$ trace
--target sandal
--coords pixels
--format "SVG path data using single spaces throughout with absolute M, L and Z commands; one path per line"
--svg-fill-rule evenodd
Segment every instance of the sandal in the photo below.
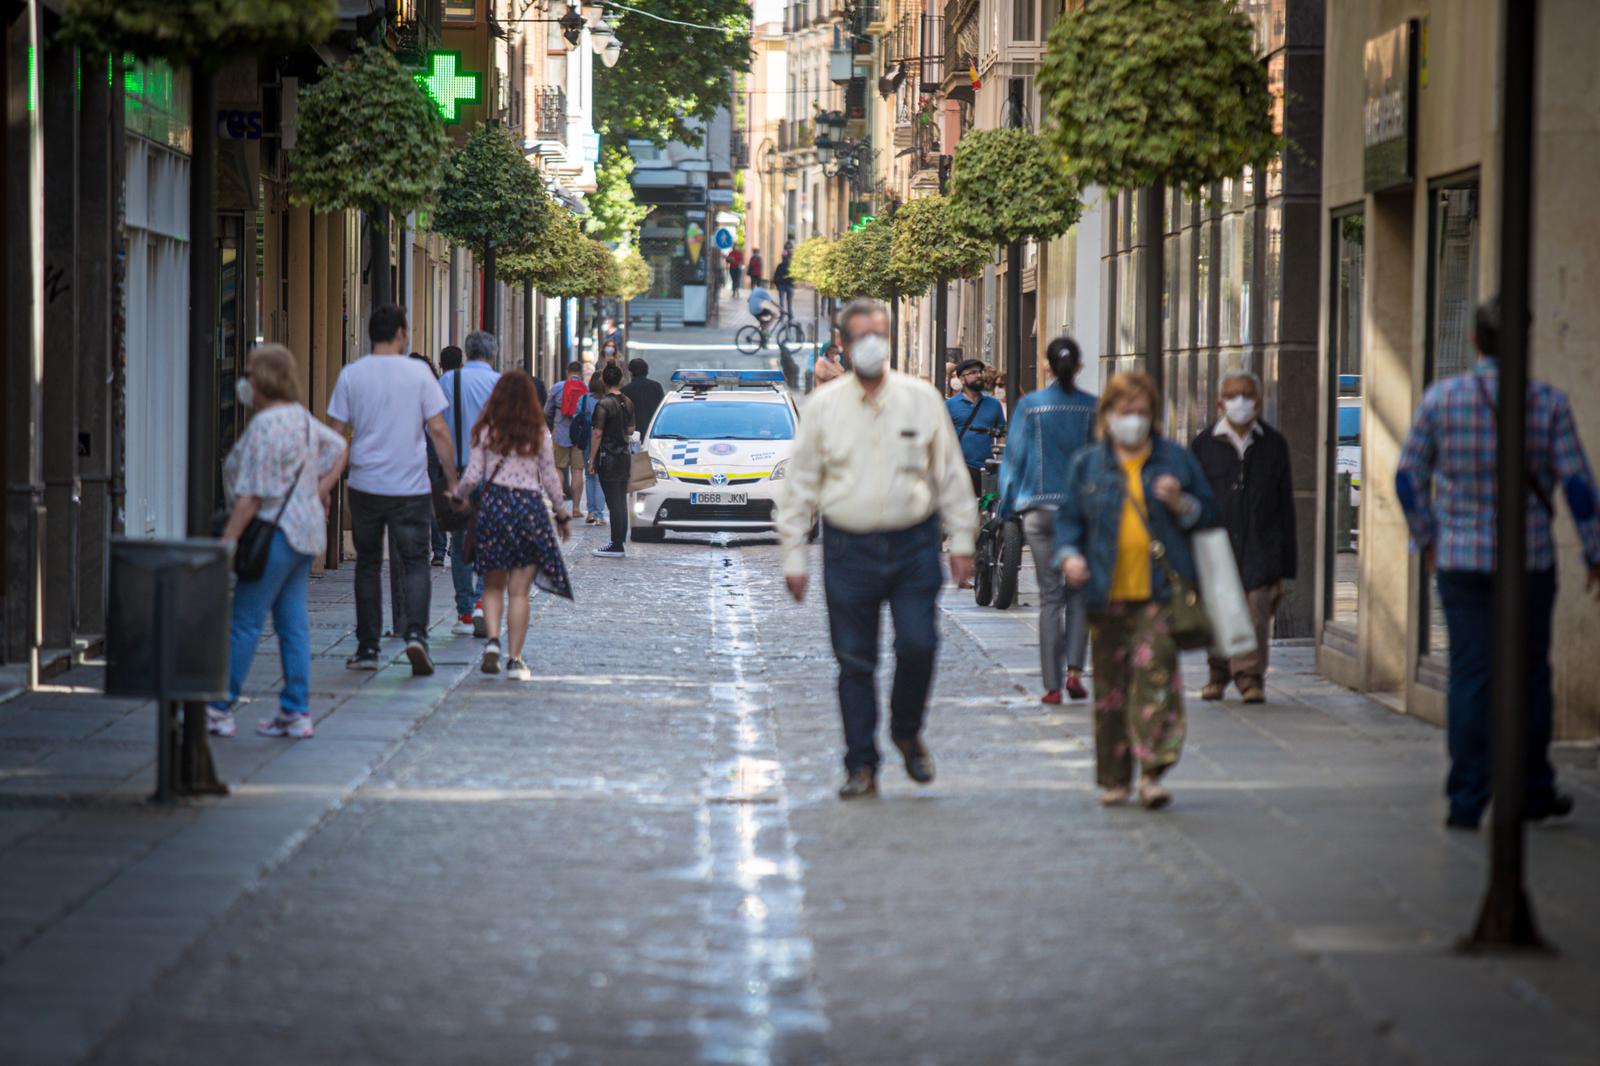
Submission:
M 1120 805 L 1126 802 L 1130 795 L 1130 789 L 1124 785 L 1112 788 L 1106 789 L 1101 792 L 1099 799 L 1101 805 L 1107 807 Z
M 1140 804 L 1147 810 L 1159 810 L 1169 805 L 1171 801 L 1171 795 L 1167 790 L 1154 781 L 1146 781 L 1140 783 L 1139 792 Z

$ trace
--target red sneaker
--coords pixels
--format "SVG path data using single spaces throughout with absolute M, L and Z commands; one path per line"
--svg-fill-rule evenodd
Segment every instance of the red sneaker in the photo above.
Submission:
M 1041 703 L 1049 705 L 1058 705 L 1062 703 L 1062 695 L 1061 690 L 1048 690 L 1041 698 Z
M 1076 675 L 1069 675 L 1066 684 L 1066 693 L 1074 700 L 1082 700 L 1087 698 L 1089 694 L 1080 677 Z

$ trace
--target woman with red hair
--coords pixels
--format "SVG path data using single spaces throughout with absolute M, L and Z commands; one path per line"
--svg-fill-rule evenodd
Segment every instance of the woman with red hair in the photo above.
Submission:
M 533 379 L 525 372 L 517 368 L 501 375 L 472 430 L 470 459 L 456 489 L 458 501 L 479 490 L 473 542 L 473 565 L 483 579 L 486 633 L 481 670 L 492 675 L 500 671 L 500 623 L 503 610 L 508 630 L 506 673 L 510 680 L 529 680 L 530 671 L 521 657 L 529 623 L 531 586 L 571 599 L 571 588 L 559 544 L 569 539 L 568 518 L 559 504 L 563 494 L 553 458 L 554 446 L 539 403 Z

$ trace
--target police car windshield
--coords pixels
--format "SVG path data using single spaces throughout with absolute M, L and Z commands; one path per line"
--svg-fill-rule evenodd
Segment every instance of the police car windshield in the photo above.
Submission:
M 665 405 L 659 412 L 651 429 L 651 437 L 661 439 L 789 440 L 793 437 L 794 423 L 787 403 L 690 401 Z

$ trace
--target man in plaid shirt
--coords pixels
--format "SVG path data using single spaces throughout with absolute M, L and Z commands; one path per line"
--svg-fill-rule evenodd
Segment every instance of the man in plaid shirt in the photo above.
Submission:
M 1424 395 L 1401 454 L 1396 489 L 1411 530 L 1412 544 L 1435 574 L 1449 633 L 1448 744 L 1452 764 L 1446 785 L 1449 802 L 1448 827 L 1476 829 L 1490 798 L 1488 697 L 1492 631 L 1492 583 L 1496 562 L 1496 487 L 1499 303 L 1493 298 L 1478 311 L 1475 341 L 1483 357 L 1475 370 L 1437 382 Z M 1552 729 L 1552 689 L 1549 650 L 1556 587 L 1553 494 L 1561 486 L 1582 541 L 1590 592 L 1600 591 L 1600 521 L 1595 480 L 1577 435 L 1567 395 L 1545 383 L 1530 381 L 1527 397 L 1527 460 L 1531 492 L 1526 502 L 1528 593 L 1529 729 L 1526 816 L 1536 820 L 1570 814 L 1572 797 L 1557 790 L 1548 752 Z

